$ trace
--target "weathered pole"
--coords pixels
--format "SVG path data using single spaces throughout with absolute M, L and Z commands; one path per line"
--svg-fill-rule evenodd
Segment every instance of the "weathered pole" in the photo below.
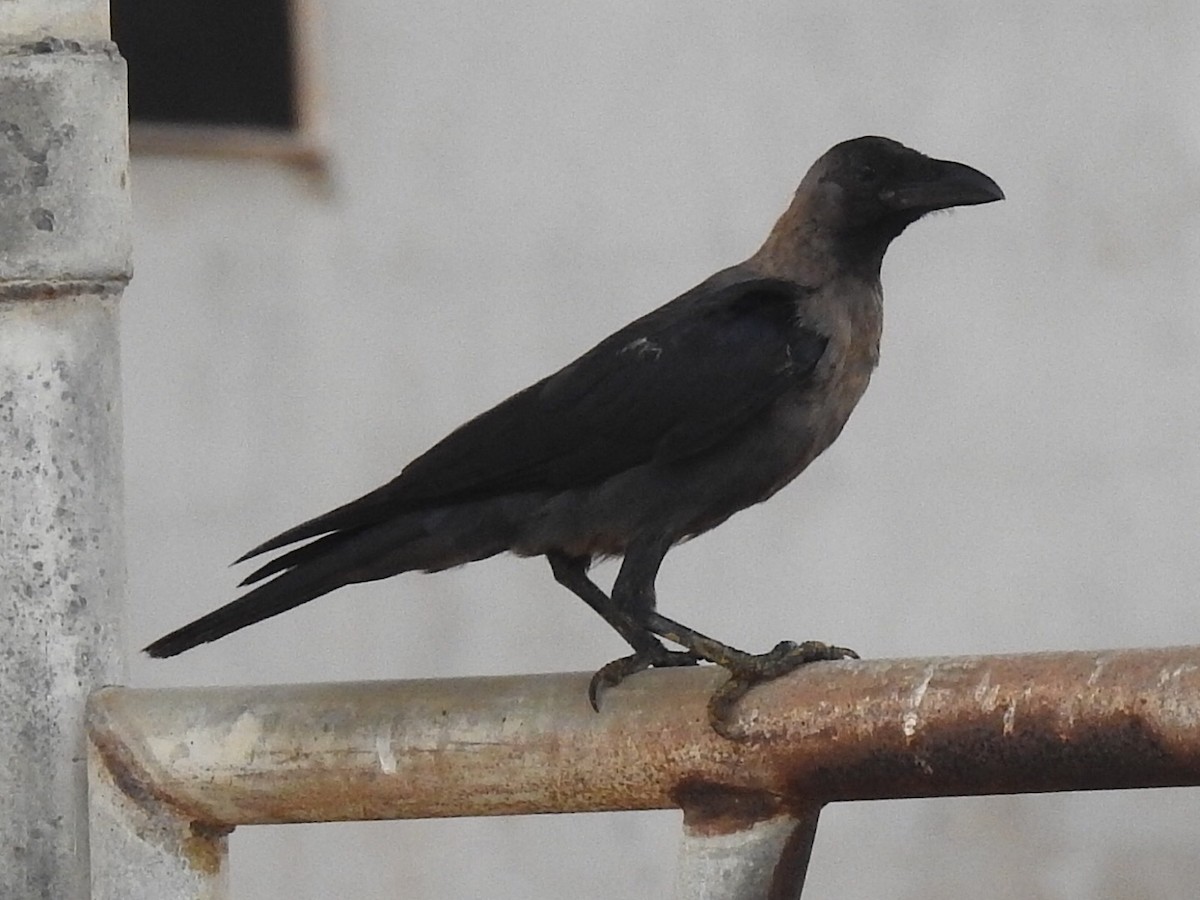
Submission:
M 123 580 L 117 302 L 129 275 L 130 224 L 125 66 L 109 39 L 107 2 L 92 0 L 15 0 L 0 5 L 0 833 L 0 897 L 81 900 L 89 896 L 83 706 L 94 686 L 122 681 L 119 611 Z

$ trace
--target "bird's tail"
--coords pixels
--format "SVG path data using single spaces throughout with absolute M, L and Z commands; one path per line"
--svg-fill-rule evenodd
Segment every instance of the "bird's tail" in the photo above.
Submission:
M 278 557 L 247 577 L 242 583 L 262 582 L 237 599 L 166 635 L 144 648 L 144 652 L 155 658 L 170 657 L 287 611 L 345 585 L 401 573 L 421 565 L 422 559 L 404 551 L 420 549 L 424 530 L 419 520 L 409 520 L 381 527 L 335 532 Z M 270 575 L 277 576 L 263 582 Z
M 239 598 L 160 638 L 143 649 L 151 657 L 160 658 L 171 657 L 204 643 L 214 641 L 242 628 L 284 612 L 335 589 L 345 583 L 344 578 L 331 576 L 316 579 L 302 569 L 293 569 L 255 588 Z
M 415 570 L 438 571 L 501 553 L 512 545 L 515 522 L 528 515 L 488 510 L 485 505 L 465 505 L 418 511 L 388 520 L 333 531 L 292 549 L 262 565 L 243 580 L 242 586 L 254 585 L 247 593 L 226 605 L 158 639 L 143 649 L 154 658 L 170 657 L 296 607 L 346 585 L 375 580 Z M 278 539 L 263 546 L 278 547 Z M 256 548 L 248 557 L 263 551 Z

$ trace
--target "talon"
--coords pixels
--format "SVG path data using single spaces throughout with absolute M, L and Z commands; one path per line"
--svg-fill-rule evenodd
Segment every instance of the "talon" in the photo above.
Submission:
M 860 658 L 855 651 L 814 641 L 807 641 L 800 644 L 783 640 L 766 653 L 746 656 L 729 666 L 730 678 L 713 693 L 708 705 L 708 716 L 710 724 L 719 735 L 733 741 L 743 740 L 747 736 L 745 730 L 734 721 L 733 708 L 751 689 L 762 683 L 776 679 L 804 665 L 814 662 Z
M 589 683 L 588 694 L 589 704 L 598 713 L 602 696 L 609 688 L 616 686 L 630 676 L 650 668 L 689 666 L 697 665 L 701 660 L 697 655 L 689 651 L 671 651 L 661 648 L 651 651 L 640 651 L 628 656 L 613 660 L 596 671 Z

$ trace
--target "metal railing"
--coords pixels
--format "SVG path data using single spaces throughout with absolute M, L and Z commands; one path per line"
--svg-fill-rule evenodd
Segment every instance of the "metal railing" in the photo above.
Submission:
M 1200 784 L 1200 647 L 1180 648 L 814 664 L 753 692 L 738 708 L 746 739 L 735 743 L 717 736 L 706 723 L 706 700 L 722 676 L 714 669 L 681 669 L 641 674 L 607 695 L 598 715 L 586 703 L 587 674 L 450 680 L 157 690 L 106 688 L 92 696 L 88 716 L 93 896 L 99 900 L 221 900 L 228 897 L 227 835 L 237 825 L 680 808 L 685 825 L 674 896 L 718 900 L 799 897 L 821 807 L 831 801 L 1190 785 Z

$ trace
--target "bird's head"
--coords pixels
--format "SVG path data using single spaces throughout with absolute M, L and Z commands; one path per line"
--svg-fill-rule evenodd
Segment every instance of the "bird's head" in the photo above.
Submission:
M 787 257 L 798 251 L 812 255 L 822 243 L 841 265 L 872 268 L 876 272 L 889 243 L 912 223 L 930 211 L 959 206 L 987 203 L 1005 198 L 996 182 L 976 169 L 954 161 L 933 159 L 885 137 L 865 136 L 837 144 L 815 162 L 802 181 L 792 204 L 763 250 L 782 251 L 791 243 Z
M 825 224 L 840 231 L 879 227 L 897 233 L 927 212 L 951 207 L 986 203 L 1004 199 L 1004 193 L 992 179 L 975 169 L 958 162 L 934 159 L 887 138 L 868 136 L 843 142 L 830 149 L 814 164 L 802 182 L 798 193 L 809 193 L 809 211 L 827 218 Z

